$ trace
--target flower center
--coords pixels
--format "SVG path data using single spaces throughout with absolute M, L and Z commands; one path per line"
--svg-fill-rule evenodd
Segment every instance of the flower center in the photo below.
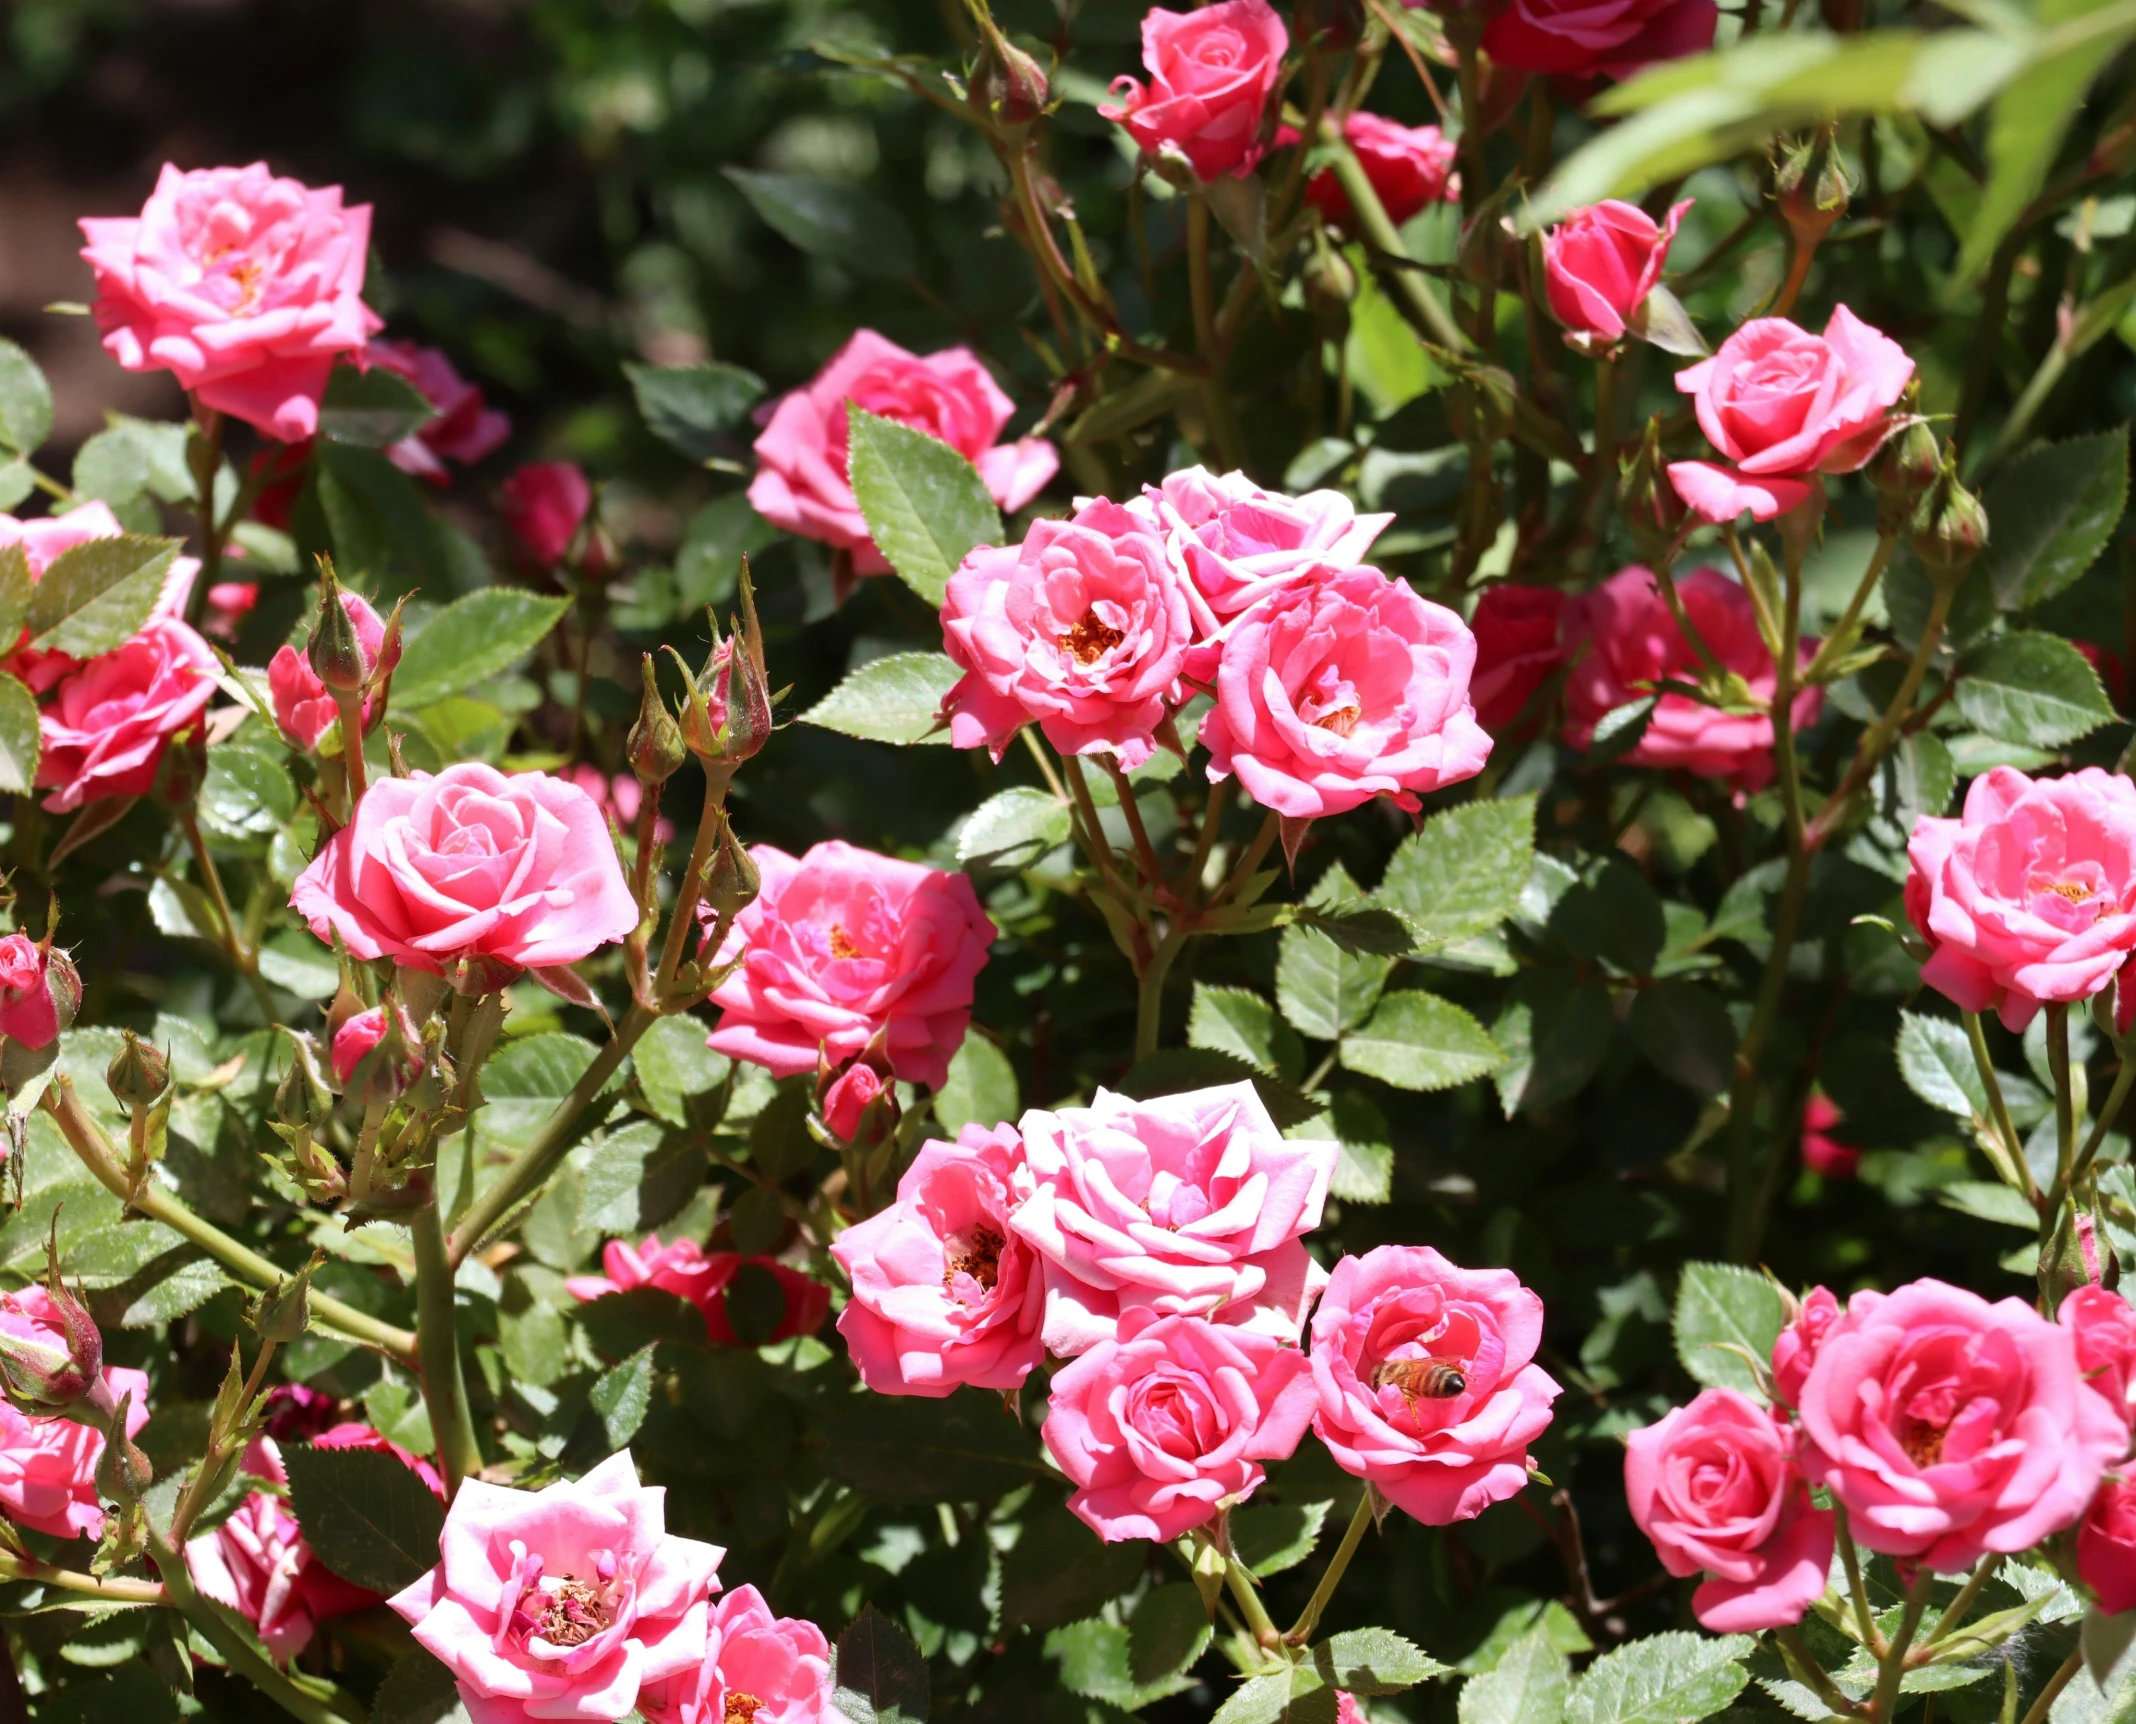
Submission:
M 740 1691 L 729 1691 L 724 1700 L 724 1724 L 751 1724 L 762 1703 L 756 1695 Z
M 999 1255 L 1005 1243 L 1003 1236 L 984 1226 L 978 1226 L 964 1234 L 951 1236 L 946 1242 L 944 1284 L 948 1288 L 958 1275 L 968 1275 L 983 1288 L 990 1290 L 997 1285 L 999 1270 Z
M 610 1624 L 612 1615 L 609 1605 L 596 1589 L 567 1576 L 556 1583 L 540 1623 L 540 1636 L 552 1645 L 566 1648 L 582 1645 Z
M 832 956 L 841 959 L 851 959 L 863 956 L 861 948 L 854 942 L 841 925 L 834 924 L 829 934 L 829 949 Z
M 1057 645 L 1087 667 L 1125 639 L 1124 631 L 1105 624 L 1097 615 L 1094 608 L 1087 609 L 1071 631 L 1058 637 Z
M 1916 1466 L 1923 1468 L 1934 1466 L 1940 1461 L 1948 1432 L 1944 1425 L 1915 1425 L 1903 1438 L 1901 1446 Z
M 2085 902 L 2090 896 L 2090 889 L 2082 883 L 2071 881 L 2063 881 L 2045 885 L 2043 889 L 2048 892 L 2062 897 L 2073 904 Z
M 1324 665 L 1305 691 L 1298 707 L 1299 716 L 1308 724 L 1328 731 L 1339 738 L 1348 738 L 1362 719 L 1362 703 L 1356 688 L 1335 665 Z

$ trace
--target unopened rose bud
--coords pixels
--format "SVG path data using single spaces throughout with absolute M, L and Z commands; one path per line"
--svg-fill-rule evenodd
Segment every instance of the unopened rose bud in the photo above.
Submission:
M 1775 167 L 1775 195 L 1779 210 L 1799 245 L 1815 245 L 1846 212 L 1854 185 L 1839 156 L 1832 130 L 1823 129 L 1788 152 Z
M 374 667 L 373 655 L 366 651 L 334 575 L 331 559 L 321 556 L 321 602 L 308 647 L 308 658 L 313 673 L 328 692 L 354 695 L 363 689 Z
M 80 998 L 80 979 L 65 954 L 53 951 L 19 932 L 0 938 L 0 1034 L 31 1049 L 46 1047 L 72 1020 Z
M 251 1317 L 252 1326 L 264 1341 L 287 1345 L 299 1339 L 309 1326 L 308 1298 L 312 1279 L 324 1260 L 323 1253 L 316 1253 L 305 1268 L 293 1275 L 286 1276 L 272 1289 L 260 1295 Z
M 658 687 L 652 655 L 646 653 L 642 660 L 643 690 L 640 715 L 627 734 L 626 751 L 632 771 L 641 784 L 649 788 L 660 785 L 677 772 L 689 755 L 680 726 L 668 709 Z
M 68 1291 L 59 1272 L 55 1214 L 48 1240 L 47 1283 L 0 1295 L 0 1382 L 11 1405 L 32 1416 L 55 1416 L 86 1402 L 97 1412 L 109 1411 L 109 1398 L 103 1377 L 102 1337 L 92 1317 L 76 1296 Z
M 127 1434 L 133 1391 L 129 1390 L 117 1398 L 105 1427 L 106 1443 L 96 1466 L 95 1480 L 99 1497 L 106 1501 L 129 1505 L 137 1503 L 154 1483 L 153 1466 Z
M 361 1069 L 362 1081 L 353 1094 L 366 1105 L 394 1100 L 404 1093 L 424 1065 L 415 1034 L 402 1008 L 391 1002 L 355 1015 L 339 1027 L 333 1038 L 331 1057 L 336 1077 L 346 1087 L 356 1082 Z
M 1036 59 L 996 30 L 992 30 L 989 41 L 983 45 L 969 83 L 968 104 L 975 114 L 1015 128 L 1029 125 L 1046 112 L 1052 96 L 1047 75 Z
M 166 1054 L 140 1039 L 130 1028 L 123 1032 L 122 1048 L 109 1061 L 106 1076 L 107 1086 L 115 1099 L 124 1107 L 148 1107 L 160 1100 L 170 1087 L 169 1061 Z
M 874 1146 L 896 1130 L 899 1112 L 895 1089 L 863 1058 L 854 1060 L 844 1071 L 821 1088 L 819 1110 L 825 1129 L 841 1143 L 861 1149 Z
M 1300 284 L 1306 304 L 1328 335 L 1339 335 L 1347 326 L 1351 307 L 1356 298 L 1359 284 L 1356 272 L 1346 257 L 1334 247 L 1323 244 L 1316 247 L 1301 273 Z
M 1954 465 L 1947 459 L 1935 486 L 1922 497 L 1914 512 L 1909 543 L 1930 573 L 1953 576 L 1962 571 L 1988 542 L 1989 520 L 1980 500 L 1958 481 Z
M 1883 442 L 1871 464 L 1869 475 L 1878 499 L 1880 531 L 1897 532 L 1909 521 L 1918 502 L 1937 482 L 1943 458 L 1934 431 L 1927 421 L 1910 411 L 1897 430 Z
M 731 824 L 722 820 L 718 847 L 708 866 L 701 898 L 703 915 L 729 923 L 756 898 L 760 889 L 760 876 L 757 866 L 735 836 Z
M 323 1127 L 332 1115 L 332 1097 L 319 1068 L 315 1047 L 309 1037 L 290 1034 L 293 1050 L 290 1068 L 277 1087 L 275 1094 L 276 1119 L 285 1125 L 306 1127 L 315 1130 Z

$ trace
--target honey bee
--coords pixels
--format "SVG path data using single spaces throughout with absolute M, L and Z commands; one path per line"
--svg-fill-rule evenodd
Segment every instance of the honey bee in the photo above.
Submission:
M 1441 1400 L 1454 1398 L 1465 1392 L 1467 1385 L 1465 1374 L 1458 1366 L 1441 1360 L 1408 1359 L 1383 1362 L 1372 1371 L 1371 1384 L 1376 1389 L 1392 1385 L 1408 1400 L 1423 1399 Z

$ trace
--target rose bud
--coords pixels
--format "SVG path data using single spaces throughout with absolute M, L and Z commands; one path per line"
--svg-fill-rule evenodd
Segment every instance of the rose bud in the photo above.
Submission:
M 719 845 L 708 867 L 702 894 L 701 915 L 729 923 L 757 899 L 761 886 L 760 873 L 756 863 L 734 835 L 731 824 L 723 820 Z
M 144 1042 L 130 1029 L 124 1031 L 122 1047 L 107 1065 L 106 1084 L 115 1100 L 125 1107 L 150 1107 L 161 1099 L 170 1086 L 169 1060 L 167 1054 Z
M 81 994 L 79 976 L 64 953 L 54 951 L 19 932 L 0 938 L 0 1034 L 34 1050 L 48 1045 L 73 1019 Z
M 103 1379 L 103 1347 L 100 1332 L 84 1305 L 67 1290 L 58 1270 L 56 1213 L 48 1242 L 47 1284 L 0 1295 L 0 1382 L 10 1403 L 29 1416 L 53 1416 L 86 1402 L 97 1413 L 109 1414 L 111 1397 Z
M 858 1148 L 870 1147 L 885 1140 L 897 1127 L 899 1111 L 895 1090 L 865 1058 L 856 1060 L 833 1080 L 826 1071 L 819 1083 L 821 1097 L 819 1109 L 825 1129 L 841 1143 Z
M 650 787 L 662 784 L 679 770 L 689 754 L 680 725 L 666 707 L 658 687 L 652 656 L 646 653 L 642 661 L 643 691 L 640 716 L 628 732 L 625 749 L 633 773 L 640 784 Z
M 1914 512 L 1909 543 L 1917 555 L 1932 573 L 1954 574 L 1963 570 L 1987 543 L 1989 531 L 1988 515 L 1977 497 L 1958 482 L 1954 466 L 1947 461 L 1934 488 L 1923 497 Z

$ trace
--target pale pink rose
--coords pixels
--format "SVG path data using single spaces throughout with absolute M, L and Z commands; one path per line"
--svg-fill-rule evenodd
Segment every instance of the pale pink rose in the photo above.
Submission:
M 2077 1536 L 2075 1554 L 2079 1578 L 2093 1592 L 2103 1613 L 2119 1614 L 2136 1608 L 2136 1478 L 2110 1478 L 2100 1487 L 2085 1516 Z
M 1819 1285 L 1803 1297 L 1791 1321 L 1776 1338 L 1771 1357 L 1771 1368 L 1778 1400 L 1790 1409 L 1797 1405 L 1820 1346 L 1842 1312 L 1838 1301 L 1828 1288 Z
M 2131 1388 L 2136 1382 L 2136 1310 L 2123 1295 L 2096 1284 L 2075 1288 L 2062 1300 L 2057 1320 L 2072 1335 L 2078 1366 L 2084 1380 L 2107 1401 L 2124 1423 L 2136 1422 L 2136 1408 L 2131 1405 Z
M 285 643 L 270 660 L 267 673 L 271 702 L 279 728 L 294 747 L 309 751 L 339 718 L 334 697 L 313 670 L 306 652 Z M 360 651 L 364 676 L 367 681 L 384 646 L 385 622 L 362 596 L 342 589 L 339 599 L 351 623 Z M 364 724 L 369 724 L 372 702 L 364 702 Z
M 1624 336 L 1629 320 L 1657 285 L 1681 219 L 1691 207 L 1692 199 L 1673 204 L 1661 225 L 1636 206 L 1615 199 L 1575 210 L 1543 238 L 1545 291 L 1552 312 L 1569 334 L 1611 344 Z
M 853 1292 L 837 1324 L 864 1384 L 879 1393 L 942 1397 L 965 1385 L 1004 1391 L 1017 1389 L 1043 1357 L 1044 1280 L 1041 1259 L 1011 1225 L 1011 1216 L 1032 1185 L 1016 1130 L 965 1125 L 955 1143 L 929 1139 L 900 1179 L 895 1204 L 839 1234 L 830 1249 L 847 1274 Z
M 387 447 L 385 454 L 400 470 L 441 485 L 447 481 L 446 460 L 472 465 L 499 447 L 509 437 L 511 421 L 504 413 L 486 407 L 481 389 L 462 378 L 448 357 L 438 349 L 403 340 L 378 340 L 367 344 L 367 361 L 411 382 L 435 410 L 436 416 L 422 424 L 414 434 Z
M 863 1126 L 867 1110 L 882 1094 L 886 1086 L 881 1075 L 863 1061 L 856 1061 L 832 1083 L 822 1098 L 820 1109 L 824 1124 L 833 1136 L 845 1143 L 853 1143 Z
M 1562 589 L 1502 583 L 1485 590 L 1469 622 L 1476 641 L 1476 666 L 1470 690 L 1478 722 L 1491 732 L 1501 731 L 1518 717 L 1533 694 L 1564 664 L 1565 652 L 1560 640 L 1560 627 L 1567 597 Z
M 1037 437 L 1006 445 L 997 442 L 1014 406 L 970 349 L 957 347 L 917 356 L 872 330 L 857 331 L 805 387 L 787 394 L 776 405 L 754 447 L 760 467 L 749 489 L 750 505 L 766 520 L 788 532 L 851 552 L 856 575 L 888 574 L 891 565 L 873 545 L 851 488 L 848 470 L 849 404 L 935 437 L 972 461 L 999 506 L 1007 513 L 1021 509 L 1042 490 L 1059 466 L 1053 444 Z
M 634 834 L 644 795 L 644 786 L 629 772 L 608 776 L 592 763 L 580 761 L 562 775 L 588 794 L 625 834 Z M 656 817 L 653 829 L 654 842 L 662 844 L 670 842 L 675 836 L 674 824 L 662 814 Z M 712 713 L 712 728 L 716 731 L 724 720 L 724 699 Z M 721 642 L 721 651 L 725 650 L 727 643 Z
M 831 1717 L 830 1647 L 820 1628 L 808 1621 L 774 1616 L 757 1588 L 746 1584 L 719 1598 L 714 1608 L 708 1657 L 694 1670 L 646 1687 L 638 1707 L 648 1724 L 820 1724 Z
M 382 323 L 361 301 L 370 232 L 370 206 L 343 207 L 340 187 L 315 190 L 271 174 L 263 162 L 247 167 L 182 171 L 167 163 L 139 217 L 81 220 L 97 291 L 93 310 L 108 352 L 128 371 L 167 370 L 204 406 L 230 415 L 285 443 L 314 436 L 331 365 L 338 354 L 359 352 Z
M 1486 25 L 1481 45 L 1494 63 L 1516 71 L 1577 78 L 1626 78 L 1644 66 L 1704 51 L 1712 46 L 1719 16 L 1715 0 L 1514 0 Z
M 1340 1148 L 1331 1141 L 1283 1138 L 1251 1084 L 1239 1083 L 1137 1101 L 1099 1087 L 1090 1107 L 1027 1111 L 1019 1123 L 1031 1188 L 1009 1219 L 1013 1231 L 1045 1258 L 1044 1344 L 1055 1354 L 1073 1357 L 1110 1338 L 1129 1311 L 1206 1316 L 1293 1342 L 1325 1277 L 1300 1240 L 1318 1224 Z
M 2026 1551 L 2081 1517 L 2105 1471 L 2129 1446 L 2129 1425 L 2080 1374 L 2072 1335 L 2013 1297 L 1991 1304 L 1973 1292 L 1922 1279 L 1889 1295 L 1858 1291 L 1820 1346 L 1798 1404 L 1804 1471 L 1849 1511 L 1853 1537 L 1867 1549 L 1916 1559 L 1941 1574 L 1967 1569 L 1985 1553 Z
M 1262 1461 L 1286 1459 L 1295 1451 L 1313 1414 L 1313 1387 L 1305 1356 L 1297 1346 L 1248 1329 L 1189 1316 L 1162 1317 L 1145 1308 L 1123 1315 L 1116 1338 L 1103 1340 L 1054 1375 L 1042 1434 L 1048 1451 L 1076 1487 L 1067 1506 L 1107 1543 L 1141 1538 L 1165 1543 L 1209 1522 L 1223 1508 L 1249 1497 L 1265 1479 Z
M 1062 754 L 1108 754 L 1130 771 L 1151 757 L 1156 729 L 1182 697 L 1177 675 L 1194 631 L 1186 586 L 1174 573 L 1148 510 L 1132 510 L 1101 499 L 1084 501 L 1068 520 L 1043 519 L 1033 523 L 1020 547 L 980 547 L 969 553 L 950 580 L 941 613 L 947 654 L 966 673 L 943 700 L 955 747 L 987 747 L 997 762 L 1023 725 L 1033 722 Z
M 1523 1489 L 1529 1476 L 1528 1446 L 1548 1427 L 1560 1386 L 1532 1360 L 1542 1337 L 1543 1302 L 1507 1269 L 1464 1270 L 1429 1247 L 1384 1246 L 1337 1263 L 1313 1317 L 1311 1358 L 1318 1403 L 1313 1427 L 1343 1470 L 1374 1483 L 1393 1504 L 1429 1526 L 1466 1520 Z
M 694 1242 L 684 1238 L 664 1245 L 655 1234 L 648 1234 L 639 1247 L 614 1238 L 603 1246 L 603 1274 L 567 1277 L 565 1288 L 575 1299 L 586 1302 L 642 1286 L 651 1286 L 687 1299 L 701 1314 L 709 1342 L 720 1345 L 738 1344 L 727 1309 L 727 1296 L 734 1278 L 745 1262 L 767 1271 L 778 1281 L 784 1300 L 782 1318 L 760 1345 L 817 1332 L 828 1313 L 829 1290 L 816 1280 L 767 1256 L 744 1257 L 736 1252 L 706 1253 Z
M 1693 1594 L 1693 1611 L 1702 1625 L 1714 1633 L 1754 1633 L 1799 1622 L 1808 1606 L 1823 1594 L 1835 1543 L 1834 1516 L 1812 1506 L 1787 1427 L 1774 1414 L 1733 1389 L 1710 1389 L 1627 1438 L 1626 1487 L 1632 1518 L 1649 1538 L 1669 1573 L 1682 1578 L 1704 1570 L 1708 1577 Z
M 1141 24 L 1142 57 L 1149 84 L 1127 75 L 1113 80 L 1114 105 L 1100 105 L 1100 117 L 1121 124 L 1145 154 L 1154 155 L 1169 146 L 1179 152 L 1202 181 L 1249 173 L 1263 155 L 1263 119 L 1279 81 L 1290 38 L 1278 14 L 1263 0 L 1220 0 L 1199 10 L 1181 13 L 1152 7 Z
M 43 747 L 36 784 L 53 792 L 42 804 L 48 812 L 68 812 L 103 798 L 143 795 L 152 787 L 167 744 L 197 721 L 215 692 L 219 665 L 207 643 L 184 622 L 158 615 L 124 646 L 79 665 L 60 679 L 39 711 Z
M 1294 497 L 1260 488 L 1239 471 L 1218 476 L 1199 466 L 1170 473 L 1160 486 L 1145 487 L 1144 502 L 1154 510 L 1174 562 L 1185 578 L 1198 632 L 1211 636 L 1227 621 L 1285 587 L 1326 578 L 1329 571 L 1360 565 L 1377 537 L 1394 518 L 1391 513 L 1358 515 L 1347 497 L 1329 489 Z
M 1433 124 L 1413 128 L 1360 109 L 1347 117 L 1342 132 L 1387 216 L 1399 226 L 1434 202 L 1459 202 L 1461 178 L 1454 171 L 1459 146 Z M 1333 169 L 1324 168 L 1308 177 L 1304 196 L 1333 226 L 1348 227 L 1356 215 Z M 1304 140 L 1293 127 L 1280 126 L 1274 143 L 1279 147 L 1295 146 Z
M 710 996 L 723 1013 L 708 1042 L 715 1051 L 765 1066 L 780 1078 L 816 1070 L 820 1050 L 834 1065 L 858 1056 L 878 1037 L 894 1076 L 939 1089 L 969 1023 L 974 982 L 996 934 L 967 876 L 875 854 L 836 840 L 815 845 L 798 860 L 766 844 L 750 848 L 760 876 L 759 896 L 739 914 L 720 958 L 743 957 L 743 965 Z
M 1971 781 L 1960 818 L 1920 817 L 1910 840 L 1905 903 L 1909 918 L 1933 949 L 1922 971 L 1922 980 L 1968 1011 L 1997 1010 L 2006 1026 L 2020 1032 L 2044 1002 L 2075 1002 L 2103 991 L 2136 950 L 2136 786 L 2119 774 L 2091 767 L 2059 778 L 2034 780 L 2011 767 L 1997 767 Z
M 0 1399 L 0 1515 L 20 1528 L 62 1539 L 101 1536 L 105 1518 L 94 1476 L 106 1442 L 103 1433 L 65 1417 L 28 1417 Z M 148 1421 L 148 1380 L 144 1371 L 107 1365 L 102 1374 L 114 1402 L 127 1401 L 126 1434 L 131 1440 Z
M 522 560 L 532 569 L 546 573 L 563 566 L 579 539 L 593 505 L 593 488 L 581 469 L 568 462 L 525 463 L 514 471 L 499 490 L 503 516 Z M 580 560 L 581 571 L 596 576 L 606 572 L 607 560 L 598 533 L 587 534 Z
M 1762 522 L 1805 501 L 1813 474 L 1854 472 L 1868 462 L 1891 429 L 1891 410 L 1915 372 L 1913 362 L 1897 344 L 1839 305 L 1818 337 L 1781 318 L 1754 319 L 1733 333 L 1714 356 L 1676 374 L 1676 388 L 1693 397 L 1700 428 L 1733 469 L 1703 462 L 1671 463 L 1670 482 L 1694 512 L 1707 521 L 1731 522 L 1746 510 Z
M 92 500 L 61 515 L 22 520 L 0 513 L 0 549 L 16 544 L 22 545 L 33 582 L 41 579 L 58 555 L 94 540 L 120 536 L 126 531 L 105 502 Z M 197 558 L 182 555 L 171 560 L 153 614 L 182 618 L 200 565 Z M 58 659 L 67 665 L 75 662 L 59 654 L 39 655 Z M 32 681 L 33 692 L 42 692 L 43 684 Z
M 19 932 L 0 938 L 0 1035 L 34 1049 L 49 1045 L 63 1027 L 61 1006 L 64 999 L 68 1022 L 79 999 L 80 982 L 62 956 L 57 965 L 48 949 Z
M 1477 722 L 1468 689 L 1476 652 L 1475 638 L 1458 615 L 1369 567 L 1337 570 L 1274 595 L 1189 654 L 1187 675 L 1214 684 L 1216 706 L 1203 721 L 1199 741 L 1211 751 L 1206 773 L 1213 783 L 1234 776 L 1256 802 L 1294 820 L 1339 814 L 1381 796 L 1408 812 L 1420 807 L 1418 796 L 1474 776 L 1488 759 L 1492 740 Z
M 1564 738 L 1575 749 L 1588 749 L 1602 717 L 1651 693 L 1662 681 L 1696 682 L 1704 672 L 1704 663 L 1677 625 L 1650 570 L 1633 564 L 1589 592 L 1574 595 L 1566 607 L 1562 637 L 1573 665 L 1567 681 Z M 1693 772 L 1753 792 L 1772 782 L 1772 725 L 1768 715 L 1727 713 L 1683 695 L 1665 692 L 1655 704 L 1639 743 L 1621 758 L 1627 764 Z M 1777 683 L 1773 661 L 1758 632 L 1753 605 L 1741 586 L 1715 570 L 1702 568 L 1675 581 L 1685 612 L 1722 667 L 1743 677 L 1755 699 L 1769 700 Z M 1822 709 L 1823 690 L 1811 686 L 1796 693 L 1791 716 L 1797 732 L 1814 723 Z M 1814 655 L 1816 642 L 1804 639 L 1800 655 L 1805 663 Z
M 331 837 L 295 882 L 290 903 L 323 941 L 336 931 L 353 955 L 366 961 L 382 958 L 437 973 L 463 957 L 523 968 L 569 965 L 631 933 L 640 918 L 605 824 L 592 800 L 575 786 L 535 770 L 507 776 L 484 764 L 463 761 L 439 772 L 373 781 L 350 824 Z
M 640 1486 L 627 1449 L 580 1478 L 524 1493 L 471 1478 L 463 1482 L 445 1520 L 439 1565 L 387 1602 L 411 1625 L 415 1641 L 451 1669 L 470 1713 L 484 1724 L 517 1724 L 538 1719 L 619 1719 L 631 1712 L 642 1689 L 694 1671 L 709 1653 L 710 1604 L 723 1549 L 665 1532 L 664 1489 Z
M 259 583 L 244 581 L 222 581 L 211 586 L 206 595 L 207 614 L 202 626 L 204 632 L 227 642 L 235 640 L 245 618 L 256 608 L 259 596 Z

